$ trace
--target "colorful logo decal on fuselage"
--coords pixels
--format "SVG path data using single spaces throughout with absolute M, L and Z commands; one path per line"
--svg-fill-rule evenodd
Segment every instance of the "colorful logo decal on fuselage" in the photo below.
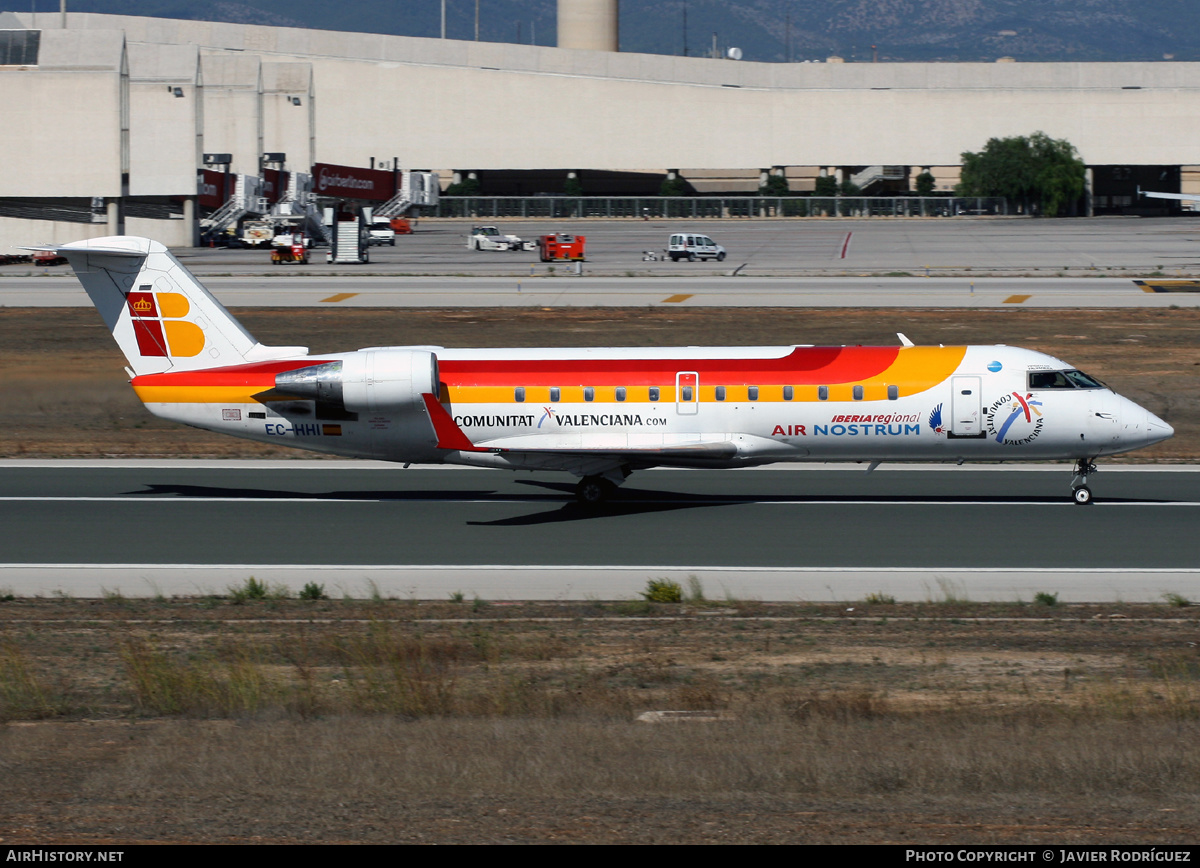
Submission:
M 994 438 L 996 442 L 1008 445 L 1022 445 L 1030 443 L 1038 437 L 1043 429 L 1045 420 L 1039 408 L 1043 403 L 1032 399 L 1031 393 L 1021 394 L 1016 391 L 1003 396 L 991 405 L 987 412 L 987 425 L 988 435 Z

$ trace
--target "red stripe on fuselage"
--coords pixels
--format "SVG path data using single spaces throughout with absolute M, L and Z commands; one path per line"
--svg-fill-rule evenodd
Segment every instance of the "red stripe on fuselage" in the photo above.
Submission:
M 673 381 L 676 372 L 696 371 L 702 381 L 744 382 L 762 385 L 779 384 L 809 385 L 857 382 L 879 375 L 895 362 L 900 348 L 882 347 L 799 347 L 781 358 L 711 359 L 553 359 L 439 360 L 439 371 L 444 382 L 452 386 L 513 386 L 558 385 L 587 382 L 592 385 L 653 385 Z
M 169 372 L 141 375 L 134 378 L 133 384 L 137 386 L 257 386 L 270 387 L 274 385 L 274 377 L 279 373 L 326 363 L 327 360 L 307 359 L 254 363 L 183 372 Z

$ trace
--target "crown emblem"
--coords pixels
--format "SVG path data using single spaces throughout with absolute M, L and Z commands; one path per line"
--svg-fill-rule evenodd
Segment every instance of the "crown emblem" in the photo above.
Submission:
M 136 313 L 147 313 L 153 311 L 153 305 L 148 299 L 140 298 L 131 304 L 132 310 Z

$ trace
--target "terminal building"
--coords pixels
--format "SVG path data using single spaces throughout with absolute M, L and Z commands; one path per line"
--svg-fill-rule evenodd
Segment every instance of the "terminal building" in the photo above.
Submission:
M 572 189 L 586 196 L 654 195 L 666 177 L 678 177 L 693 194 L 754 195 L 771 173 L 786 177 L 792 192 L 811 191 L 821 174 L 856 180 L 865 191 L 911 189 L 916 174 L 929 170 L 940 192 L 954 189 L 963 151 L 979 151 L 990 138 L 1042 132 L 1071 142 L 1089 168 L 1086 213 L 1120 213 L 1164 205 L 1137 201 L 1136 188 L 1200 194 L 1200 63 L 1086 63 L 773 63 L 622 53 L 616 44 L 616 0 L 559 0 L 559 48 L 83 13 L 0 12 L 0 255 L 18 245 L 62 242 L 116 233 L 148 235 L 178 247 L 197 243 L 203 223 L 239 194 L 261 203 L 293 202 L 297 211 L 341 198 L 354 199 L 353 188 L 380 177 L 395 208 L 401 206 L 402 169 L 435 173 L 440 186 L 474 179 L 481 195 L 559 194 Z M 352 189 L 319 191 L 320 166 Z

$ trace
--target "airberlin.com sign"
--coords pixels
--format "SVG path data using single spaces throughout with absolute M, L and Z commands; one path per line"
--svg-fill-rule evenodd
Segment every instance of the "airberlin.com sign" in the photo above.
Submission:
M 395 181 L 393 172 L 318 163 L 312 166 L 314 193 L 322 196 L 375 201 L 385 201 L 391 198 L 395 191 Z

